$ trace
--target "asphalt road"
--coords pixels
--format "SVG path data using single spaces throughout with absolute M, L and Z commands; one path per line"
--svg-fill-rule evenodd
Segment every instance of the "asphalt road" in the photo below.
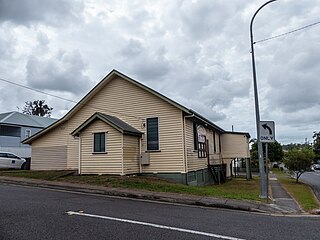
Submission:
M 10 185 L 0 184 L 0 239 L 8 240 L 19 239 L 43 239 L 87 239 L 91 240 L 98 239 L 200 239 L 228 239 L 232 240 L 239 239 L 279 239 L 283 240 L 290 239 L 319 239 L 320 235 L 319 230 L 320 217 L 295 217 L 273 216 L 228 210 L 195 207 L 151 202 L 84 194 Z
M 305 183 L 311 186 L 315 193 L 315 194 L 320 201 L 320 170 L 316 170 L 312 172 L 307 172 L 301 175 L 300 180 Z

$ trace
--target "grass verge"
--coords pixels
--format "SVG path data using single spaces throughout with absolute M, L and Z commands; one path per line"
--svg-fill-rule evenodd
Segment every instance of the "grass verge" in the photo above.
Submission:
M 303 183 L 300 182 L 296 183 L 296 180 L 290 177 L 289 173 L 282 172 L 276 169 L 272 171 L 277 177 L 279 181 L 282 185 L 296 200 L 305 211 L 310 211 L 314 209 L 318 209 L 320 207 L 319 202 L 313 193 L 312 189 L 307 185 Z
M 221 198 L 262 201 L 259 197 L 259 179 L 255 178 L 250 181 L 242 178 L 238 178 L 227 181 L 226 184 L 205 186 L 193 186 L 173 183 L 152 177 L 132 176 L 126 176 L 92 175 L 84 175 L 80 176 L 76 175 L 70 175 L 70 172 L 66 171 L 18 171 L 11 170 L 7 171 L 0 171 L 0 176 L 21 177 L 38 179 L 62 181 L 72 183 L 89 184 L 110 187 L 114 187 L 146 190 L 158 192 L 167 192 L 187 194 L 203 196 L 219 197 Z

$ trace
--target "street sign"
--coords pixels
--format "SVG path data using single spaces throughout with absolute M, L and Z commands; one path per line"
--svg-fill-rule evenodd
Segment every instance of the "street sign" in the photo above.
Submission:
M 260 121 L 259 125 L 260 137 L 260 141 L 264 143 L 268 143 L 276 141 L 275 140 L 275 126 L 274 121 Z

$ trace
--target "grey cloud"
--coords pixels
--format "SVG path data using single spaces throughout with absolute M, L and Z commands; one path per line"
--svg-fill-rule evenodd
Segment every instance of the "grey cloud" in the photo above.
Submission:
M 218 0 L 213 5 L 211 1 L 184 1 L 179 11 L 181 17 L 182 23 L 182 27 L 186 32 L 186 36 L 191 36 L 195 40 L 202 40 L 206 38 L 211 38 L 215 35 L 221 35 L 224 31 L 225 28 L 228 23 L 229 19 L 233 17 L 236 12 L 237 4 L 226 2 L 228 1 Z
M 128 66 L 133 74 L 146 81 L 150 81 L 158 79 L 168 74 L 171 68 L 168 60 L 164 56 L 166 52 L 165 48 L 162 46 L 155 48 L 150 48 L 143 46 L 142 42 L 135 40 L 130 39 L 126 46 L 124 46 L 120 52 L 128 64 Z
M 130 39 L 128 44 L 121 50 L 122 55 L 129 57 L 133 57 L 139 55 L 143 50 L 143 48 L 141 42 L 137 40 L 131 39 Z
M 274 66 L 273 71 L 268 77 L 268 81 L 271 87 L 269 91 L 269 96 L 272 96 L 270 105 L 275 106 L 283 111 L 288 113 L 310 108 L 319 105 L 320 94 L 319 90 L 320 86 L 320 55 L 313 49 L 319 45 L 317 41 L 312 41 L 315 45 L 311 44 L 307 46 L 304 45 L 304 41 L 297 40 L 292 42 L 291 47 L 287 47 L 275 55 L 276 66 Z M 292 55 L 287 53 L 292 52 Z
M 11 57 L 12 53 L 13 55 L 14 49 L 12 47 L 12 42 L 10 41 L 16 42 L 12 39 L 13 40 L 5 39 L 4 39 L 0 37 L 0 60 L 8 60 L 8 57 Z
M 26 1 L 16 0 L 0 0 L 0 22 L 9 21 L 19 25 L 24 25 L 28 26 L 33 23 L 41 22 L 45 22 L 49 24 L 54 25 L 67 24 L 70 19 L 78 18 L 79 13 L 83 11 L 84 5 L 79 1 L 57 0 L 30 0 Z
M 90 85 L 89 79 L 85 74 L 84 76 L 85 65 L 80 54 L 77 52 L 59 52 L 57 55 L 49 59 L 43 59 L 31 56 L 28 61 L 26 66 L 27 70 L 27 81 L 29 86 L 39 89 L 59 91 L 65 91 L 77 94 L 87 91 Z

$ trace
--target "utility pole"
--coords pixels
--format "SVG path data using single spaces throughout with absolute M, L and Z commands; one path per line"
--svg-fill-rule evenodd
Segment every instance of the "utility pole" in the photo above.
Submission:
M 259 162 L 260 180 L 260 197 L 263 198 L 267 198 L 267 189 L 265 171 L 263 156 L 263 153 L 262 144 L 260 140 L 260 129 L 259 131 L 260 117 L 259 109 L 258 92 L 256 74 L 255 60 L 254 51 L 253 29 L 253 22 L 258 12 L 265 6 L 273 2 L 278 1 L 276 0 L 270 0 L 262 5 L 254 14 L 251 20 L 250 25 L 250 34 L 251 46 L 252 64 L 253 76 L 254 94 L 255 102 L 256 124 L 257 137 L 258 153 Z

